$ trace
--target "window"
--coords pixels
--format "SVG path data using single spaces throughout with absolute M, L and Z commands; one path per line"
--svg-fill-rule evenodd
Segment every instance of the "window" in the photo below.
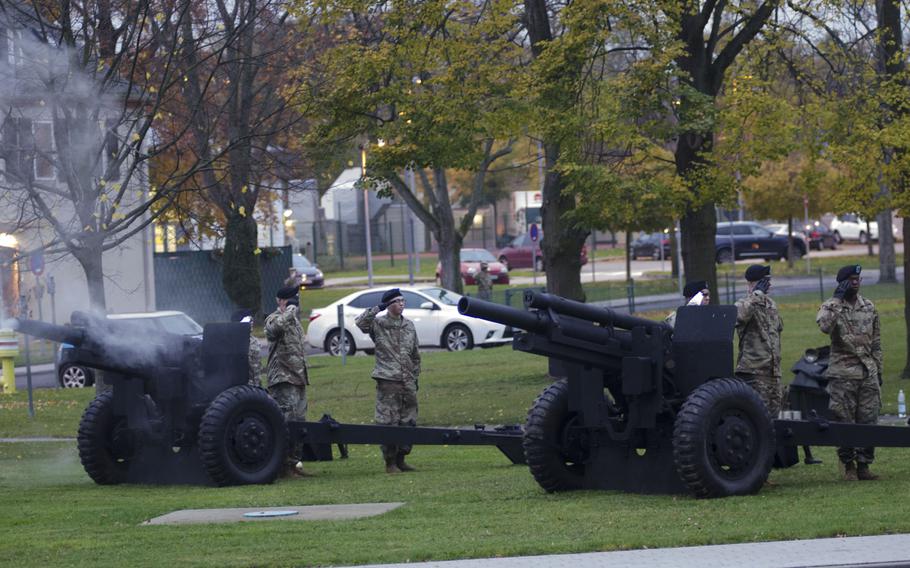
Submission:
M 718 225 L 716 229 L 716 234 L 719 235 L 730 235 L 730 226 L 728 225 Z
M 383 292 L 368 292 L 353 299 L 348 305 L 351 307 L 365 309 L 376 305 L 380 303 Z
M 745 226 L 737 225 L 733 227 L 733 235 L 752 235 L 752 230 L 750 226 Z
M 405 307 L 409 309 L 419 309 L 421 304 L 428 302 L 430 302 L 430 300 L 420 295 L 407 291 L 402 291 L 402 294 L 405 300 Z
M 54 150 L 53 127 L 52 122 L 38 121 L 32 122 L 34 145 L 35 143 L 34 175 L 35 179 L 42 180 L 54 179 L 55 173 L 53 156 Z
M 116 161 L 118 157 L 120 148 L 117 133 L 118 120 L 106 120 L 105 125 L 104 150 L 104 157 L 105 179 L 108 181 L 118 181 L 120 178 L 120 168 Z

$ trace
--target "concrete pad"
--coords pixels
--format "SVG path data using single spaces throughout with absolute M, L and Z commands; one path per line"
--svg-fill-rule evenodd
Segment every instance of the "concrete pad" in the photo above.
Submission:
M 380 515 L 404 505 L 401 501 L 388 503 L 375 503 L 307 506 L 292 506 L 249 508 L 203 509 L 179 510 L 148 520 L 142 525 L 187 524 L 282 521 L 312 521 L 357 519 Z M 269 512 L 276 512 L 279 516 L 261 515 Z M 244 516 L 249 513 L 254 513 L 254 515 Z

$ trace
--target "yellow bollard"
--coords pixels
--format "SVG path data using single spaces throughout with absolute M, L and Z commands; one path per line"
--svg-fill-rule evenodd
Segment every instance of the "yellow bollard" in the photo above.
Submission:
M 16 392 L 15 374 L 15 358 L 18 354 L 18 341 L 16 333 L 11 330 L 0 330 L 0 361 L 2 361 L 2 392 L 6 394 L 11 394 Z

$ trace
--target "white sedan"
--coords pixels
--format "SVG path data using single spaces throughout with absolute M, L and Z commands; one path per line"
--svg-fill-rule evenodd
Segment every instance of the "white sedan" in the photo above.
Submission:
M 405 300 L 404 316 L 414 323 L 421 346 L 441 347 L 453 351 L 461 351 L 476 346 L 490 346 L 509 342 L 512 338 L 511 330 L 499 324 L 458 314 L 457 304 L 461 296 L 454 292 L 438 287 L 400 287 Z M 378 304 L 384 292 L 392 287 L 385 287 L 355 292 L 323 308 L 312 310 L 307 331 L 307 343 L 314 348 L 320 348 L 333 355 L 340 355 L 342 347 L 340 328 L 338 321 L 338 305 L 344 306 L 344 328 L 348 344 L 347 354 L 352 355 L 358 350 L 371 351 L 374 347 L 371 338 L 356 327 L 354 321 L 365 309 Z

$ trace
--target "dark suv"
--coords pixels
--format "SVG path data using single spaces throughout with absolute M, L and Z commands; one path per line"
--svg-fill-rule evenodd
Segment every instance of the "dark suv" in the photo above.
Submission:
M 716 230 L 715 246 L 716 252 L 716 263 L 729 263 L 736 259 L 759 258 L 769 261 L 787 258 L 788 239 L 786 235 L 775 234 L 766 228 L 754 222 L 717 223 Z M 806 253 L 805 244 L 800 240 L 793 240 L 794 252 L 797 257 L 803 257 Z

